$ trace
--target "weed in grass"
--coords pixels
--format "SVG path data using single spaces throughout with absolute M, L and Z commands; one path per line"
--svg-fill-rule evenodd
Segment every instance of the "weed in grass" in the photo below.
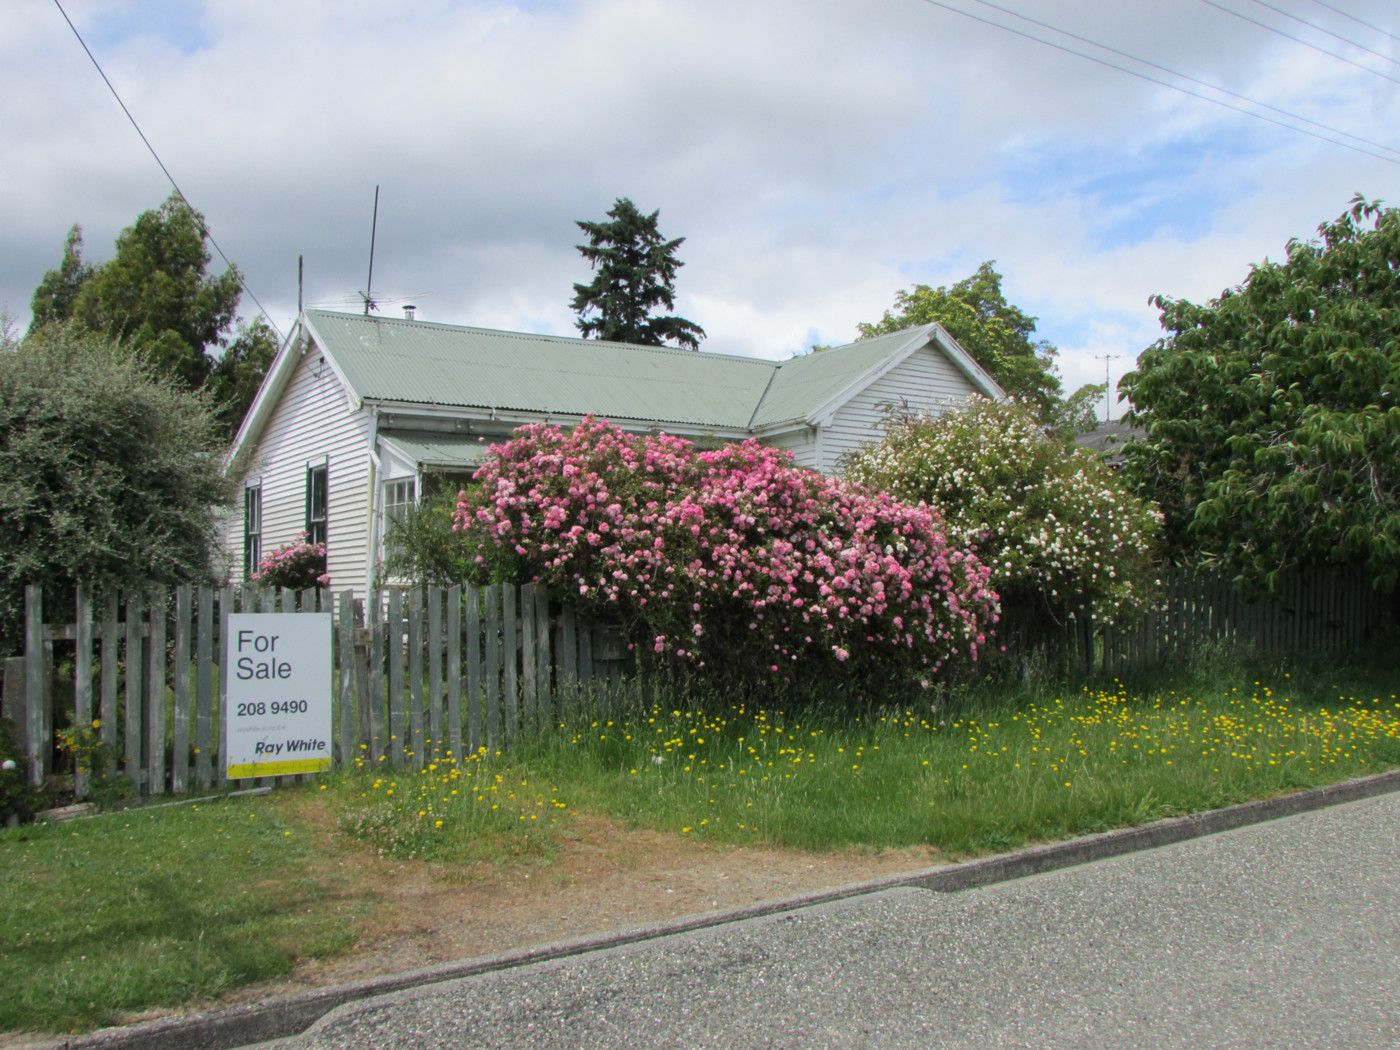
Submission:
M 359 759 L 354 769 L 334 779 L 329 785 L 342 830 L 388 857 L 460 863 L 518 861 L 548 857 L 553 847 L 552 831 L 568 805 L 559 798 L 559 791 L 516 769 L 502 752 L 483 748 L 458 756 L 449 750 L 434 749 L 419 768 L 415 755 L 408 755 L 410 768 L 394 770 L 385 760 Z

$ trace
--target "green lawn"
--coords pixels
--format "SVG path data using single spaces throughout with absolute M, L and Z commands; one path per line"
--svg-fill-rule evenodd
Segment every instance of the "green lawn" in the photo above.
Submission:
M 274 800 L 264 797 L 120 812 L 60 825 L 33 825 L 0 834 L 0 1030 L 62 1030 L 116 1023 L 124 1012 L 209 999 L 230 988 L 287 973 L 296 958 L 337 952 L 349 945 L 353 930 L 343 919 L 358 909 L 313 873 L 312 831 L 279 818 Z

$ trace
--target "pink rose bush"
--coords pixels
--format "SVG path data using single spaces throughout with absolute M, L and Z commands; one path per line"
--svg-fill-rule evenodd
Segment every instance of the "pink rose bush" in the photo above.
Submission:
M 275 549 L 261 558 L 256 571 L 252 574 L 252 581 L 260 586 L 298 590 L 330 587 L 330 578 L 327 572 L 325 544 L 310 544 L 304 532 L 298 540 Z
M 868 685 L 928 678 L 956 658 L 975 659 L 996 616 L 996 596 L 987 588 L 988 570 L 968 551 L 949 543 L 938 516 L 926 506 L 909 506 L 794 466 L 788 453 L 749 441 L 705 452 L 674 436 L 634 436 L 590 416 L 571 431 L 544 425 L 521 427 L 511 441 L 494 448 L 458 501 L 455 526 L 474 553 L 479 578 L 543 581 L 557 596 L 587 611 L 621 619 L 634 643 L 656 657 L 678 662 L 720 679 L 793 681 L 815 675 Z

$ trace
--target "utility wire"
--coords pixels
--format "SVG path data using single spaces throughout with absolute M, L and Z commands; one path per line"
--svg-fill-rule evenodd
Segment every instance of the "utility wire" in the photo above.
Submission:
M 922 2 L 1065 53 L 1207 102 L 1276 126 L 1399 166 L 1400 161 L 1393 157 L 1306 129 L 1192 90 L 1129 68 L 1096 56 L 1057 43 L 956 7 L 941 0 L 922 0 Z
M 1324 0 L 1312 0 L 1318 5 L 1360 25 L 1395 40 L 1400 41 L 1400 36 L 1396 35 L 1381 27 L 1365 21 Z
M 200 212 L 190 202 L 126 105 L 59 0 L 52 0 L 134 129 L 182 202 L 199 216 Z M 262 316 L 277 334 L 280 342 L 285 342 L 286 338 L 268 312 L 248 286 L 242 274 L 219 246 L 201 215 L 201 232 L 206 237 L 226 266 L 233 268 L 238 275 L 241 288 L 254 302 Z
M 1400 62 L 1381 52 L 1372 49 L 1351 39 L 1269 3 L 1265 0 L 1251 0 L 1255 4 L 1282 16 L 1340 41 L 1392 64 L 1400 67 Z
M 1297 36 L 1225 6 L 1213 0 L 1200 0 L 1205 4 L 1220 11 L 1340 61 L 1366 72 L 1396 84 L 1400 86 L 1400 79 L 1378 71 L 1345 56 L 1321 47 Z
M 1209 82 L 1133 54 L 1077 34 L 993 3 L 988 0 L 973 0 L 983 6 L 1077 41 L 1130 60 L 1198 85 L 1309 125 L 1320 130 L 1347 137 L 1357 142 L 1395 154 L 1400 158 L 1400 149 L 1370 140 L 1327 124 L 1317 121 Z

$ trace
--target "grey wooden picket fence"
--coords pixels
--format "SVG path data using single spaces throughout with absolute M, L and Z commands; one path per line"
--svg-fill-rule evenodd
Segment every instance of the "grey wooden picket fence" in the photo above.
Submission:
M 1233 651 L 1269 656 L 1297 655 L 1360 649 L 1392 626 L 1393 596 L 1375 590 L 1363 570 L 1347 567 L 1320 567 L 1287 574 L 1272 594 L 1246 596 L 1223 577 L 1187 568 L 1170 568 L 1163 573 L 1161 590 L 1153 606 L 1138 618 L 1123 624 L 1096 623 L 1091 617 L 1070 618 L 1060 633 L 1045 643 L 1051 660 L 1091 673 L 1120 674 L 1143 670 L 1198 654 L 1209 647 L 1224 647 Z
M 421 766 L 437 754 L 506 746 L 525 728 L 568 716 L 583 698 L 606 700 L 622 680 L 629 658 L 617 627 L 579 623 L 570 609 L 552 609 L 542 590 L 527 584 L 375 591 L 360 602 L 350 592 L 185 588 L 106 598 L 98 607 L 81 587 L 76 594 L 74 623 L 45 624 L 43 595 L 37 587 L 26 588 L 25 656 L 7 662 L 3 713 L 17 725 L 36 785 L 65 759 L 55 746 L 55 708 L 75 727 L 91 727 L 116 767 L 143 796 L 222 787 L 219 723 L 227 681 L 228 614 L 238 612 L 333 612 L 333 752 L 336 765 L 381 760 L 393 767 Z M 82 768 L 73 770 L 75 795 L 84 798 L 89 786 Z

